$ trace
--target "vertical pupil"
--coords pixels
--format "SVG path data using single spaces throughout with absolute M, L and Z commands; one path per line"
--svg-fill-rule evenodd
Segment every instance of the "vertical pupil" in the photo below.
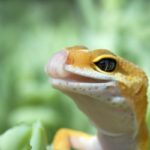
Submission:
M 116 67 L 116 60 L 115 60 L 111 58 L 105 58 L 95 63 L 100 69 L 104 71 L 109 72 L 113 71 Z
M 110 63 L 106 60 L 101 60 L 103 61 L 100 61 L 99 65 L 102 70 L 107 70 L 107 68 L 109 64 L 107 63 Z

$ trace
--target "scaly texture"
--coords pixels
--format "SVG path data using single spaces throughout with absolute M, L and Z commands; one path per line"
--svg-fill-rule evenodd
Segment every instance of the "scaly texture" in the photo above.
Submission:
M 131 144 L 127 149 L 138 150 L 147 150 L 148 138 L 147 129 L 145 121 L 145 117 L 147 104 L 147 86 L 148 82 L 144 71 L 132 63 L 114 54 L 109 51 L 104 49 L 100 49 L 89 51 L 86 47 L 82 46 L 76 46 L 74 47 L 70 47 L 65 49 L 54 56 L 52 58 L 46 68 L 47 73 L 52 77 L 52 84 L 57 88 L 73 98 L 82 111 L 86 113 L 91 120 L 95 123 L 98 130 L 98 136 L 102 134 L 115 137 L 121 135 L 128 135 L 132 137 Z M 118 145 L 114 145 L 110 142 L 105 146 L 112 144 L 112 149 L 118 147 L 119 143 L 115 141 Z M 100 140 L 98 145 L 102 145 L 102 149 L 106 150 Z M 73 137 L 69 135 L 68 140 Z M 61 60 L 61 62 L 56 62 L 56 60 Z M 57 140 L 59 136 L 58 134 Z

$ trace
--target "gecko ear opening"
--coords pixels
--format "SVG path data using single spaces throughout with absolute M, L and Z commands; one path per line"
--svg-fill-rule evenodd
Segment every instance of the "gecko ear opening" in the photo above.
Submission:
M 98 61 L 94 62 L 96 70 L 100 71 L 101 70 L 105 72 L 112 72 L 116 69 L 117 63 L 115 59 L 111 58 L 107 57 L 109 58 L 103 58 Z

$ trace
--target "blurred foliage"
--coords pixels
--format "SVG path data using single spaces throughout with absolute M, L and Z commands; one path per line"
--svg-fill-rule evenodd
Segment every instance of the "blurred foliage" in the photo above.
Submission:
M 25 124 L 23 125 L 19 125 L 6 131 L 3 135 L 0 136 L 0 149 L 3 150 L 37 150 L 50 150 L 50 146 L 49 148 L 48 145 L 45 131 L 43 127 L 40 122 L 36 122 L 31 126 Z
M 90 48 L 104 48 L 109 49 L 141 66 L 150 77 L 150 66 L 149 62 L 150 50 L 150 20 L 150 1 L 146 0 L 134 0 L 130 1 L 111 0 L 107 1 L 103 0 L 68 0 L 22 1 L 12 1 L 14 2 L 8 1 L 0 1 L 0 84 L 0 132 L 2 133 L 7 129 L 19 123 L 24 122 L 32 124 L 35 120 L 41 120 L 45 127 L 49 137 L 49 141 L 51 141 L 54 134 L 58 128 L 63 127 L 78 129 L 89 132 L 94 132 L 94 128 L 88 120 L 69 98 L 52 88 L 48 82 L 48 78 L 44 71 L 44 66 L 47 62 L 49 58 L 54 52 L 63 48 L 63 47 L 75 45 L 85 45 Z M 148 114 L 148 122 L 150 125 L 150 111 Z

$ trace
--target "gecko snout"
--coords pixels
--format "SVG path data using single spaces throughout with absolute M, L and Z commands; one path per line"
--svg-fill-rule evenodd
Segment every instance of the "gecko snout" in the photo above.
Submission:
M 68 52 L 66 50 L 62 50 L 58 52 L 53 55 L 50 59 L 45 67 L 45 72 L 50 76 L 54 78 L 63 78 L 67 76 L 68 76 L 68 74 L 65 70 L 64 67 L 66 63 L 68 56 Z

